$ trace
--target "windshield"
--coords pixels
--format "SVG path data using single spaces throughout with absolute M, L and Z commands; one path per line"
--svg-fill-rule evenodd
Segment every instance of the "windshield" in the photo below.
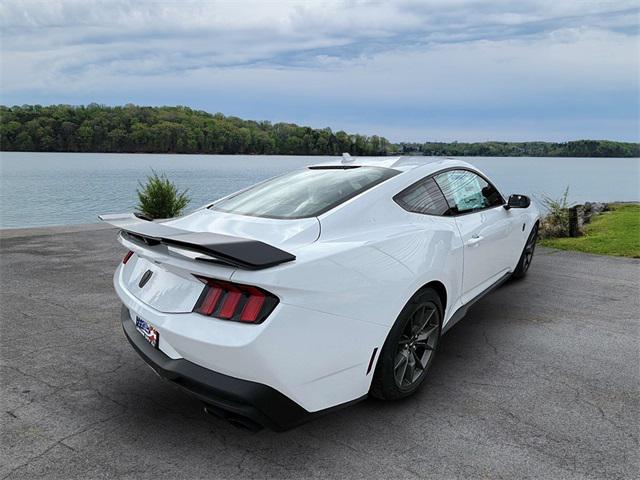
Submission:
M 394 176 L 400 172 L 388 168 L 363 166 L 353 168 L 310 168 L 300 171 L 295 171 L 266 181 L 214 204 L 210 208 L 214 210 L 250 216 L 285 219 L 305 218 L 320 215 L 364 191 Z

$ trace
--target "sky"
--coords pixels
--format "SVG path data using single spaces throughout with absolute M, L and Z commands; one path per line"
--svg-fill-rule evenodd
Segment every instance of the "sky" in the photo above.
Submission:
M 393 141 L 565 141 L 585 138 L 639 141 L 640 7 L 637 1 L 519 0 L 277 1 L 3 0 L 0 4 L 0 103 L 4 105 L 41 104 L 185 105 L 200 110 L 258 120 L 284 121 L 357 133 L 382 135 Z

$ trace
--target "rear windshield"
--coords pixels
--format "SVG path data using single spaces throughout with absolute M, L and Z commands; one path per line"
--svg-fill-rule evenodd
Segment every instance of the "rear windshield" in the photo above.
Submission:
M 372 187 L 394 176 L 400 172 L 388 168 L 363 166 L 355 168 L 310 168 L 300 171 L 295 171 L 266 181 L 214 204 L 210 208 L 214 210 L 249 216 L 284 219 L 306 218 L 319 215 Z

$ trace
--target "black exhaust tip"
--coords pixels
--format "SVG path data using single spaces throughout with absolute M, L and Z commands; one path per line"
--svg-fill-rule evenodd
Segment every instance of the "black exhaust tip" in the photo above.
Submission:
M 211 405 L 206 405 L 204 408 L 204 412 L 212 416 L 225 421 L 237 428 L 255 433 L 258 432 L 264 428 L 262 425 L 249 418 L 233 413 L 224 410 L 218 407 Z

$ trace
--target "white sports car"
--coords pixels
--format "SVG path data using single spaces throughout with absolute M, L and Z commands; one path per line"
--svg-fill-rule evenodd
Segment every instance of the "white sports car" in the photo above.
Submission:
M 250 428 L 287 429 L 332 409 L 349 405 L 370 395 L 383 399 L 397 399 L 414 393 L 422 383 L 435 356 L 441 335 L 464 316 L 471 304 L 510 277 L 523 277 L 531 264 L 540 214 L 526 195 L 511 195 L 507 201 L 483 173 L 464 161 L 442 158 L 345 158 L 313 166 L 270 179 L 215 202 L 185 216 L 159 224 L 131 214 L 101 216 L 103 220 L 120 228 L 119 240 L 129 251 L 115 272 L 114 285 L 123 305 L 121 319 L 125 334 L 137 352 L 162 377 L 205 402 L 208 411 Z

